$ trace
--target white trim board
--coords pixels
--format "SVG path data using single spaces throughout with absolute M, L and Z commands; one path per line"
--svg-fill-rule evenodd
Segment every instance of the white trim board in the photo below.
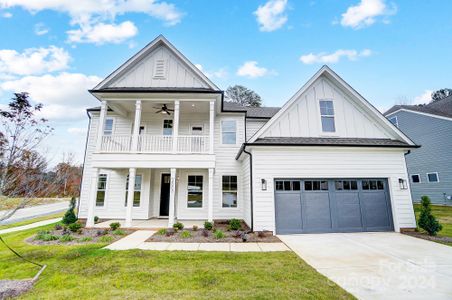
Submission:
M 403 108 L 402 108 L 400 109 L 399 109 L 386 115 L 387 118 L 389 118 L 393 115 L 401 111 L 418 114 L 421 115 L 432 117 L 445 120 L 452 121 L 452 118 L 437 115 L 428 113 L 411 110 Z

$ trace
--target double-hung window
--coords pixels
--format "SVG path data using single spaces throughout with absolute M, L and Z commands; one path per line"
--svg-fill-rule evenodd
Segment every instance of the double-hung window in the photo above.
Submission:
M 236 121 L 234 120 L 225 120 L 221 122 L 222 138 L 222 144 L 236 144 Z
M 225 175 L 226 176 L 222 176 L 222 207 L 227 208 L 236 208 L 237 206 L 238 193 L 237 186 L 237 176 L 233 176 Z
M 187 207 L 190 208 L 200 208 L 202 207 L 203 197 L 203 176 L 201 175 L 190 175 L 188 176 L 187 197 Z
M 134 192 L 133 199 L 133 206 L 135 207 L 139 207 L 140 205 L 141 195 L 142 179 L 142 175 L 136 175 L 135 178 Z M 125 199 L 125 206 L 127 206 L 128 194 L 129 180 L 129 176 L 128 174 L 126 180 Z
M 98 179 L 97 191 L 96 198 L 96 206 L 104 206 L 105 202 L 106 191 L 107 183 L 107 174 L 99 174 Z
M 319 101 L 320 105 L 320 111 L 321 117 L 322 131 L 325 132 L 335 132 L 335 119 L 333 101 L 331 100 L 321 100 Z
M 109 135 L 109 136 L 113 134 L 113 121 L 114 123 L 113 119 L 106 119 L 104 125 L 103 135 Z

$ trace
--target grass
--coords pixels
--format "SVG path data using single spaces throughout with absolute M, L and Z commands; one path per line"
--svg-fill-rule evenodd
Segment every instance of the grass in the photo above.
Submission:
M 60 212 L 55 214 L 44 216 L 36 218 L 26 220 L 10 224 L 2 225 L 0 225 L 0 230 L 15 227 L 26 225 L 37 222 L 51 219 L 56 218 L 62 217 L 64 214 L 64 212 Z
M 8 234 L 2 237 L 13 247 L 26 258 L 49 265 L 34 288 L 28 293 L 23 295 L 20 299 L 57 299 L 66 298 L 99 299 L 122 298 L 146 299 L 150 298 L 211 299 L 225 298 L 232 299 L 287 299 L 291 298 L 326 299 L 352 299 L 352 296 L 317 272 L 292 252 L 246 253 L 211 252 L 155 251 L 132 250 L 126 251 L 111 251 L 102 249 L 106 244 L 92 244 L 72 246 L 35 246 L 25 243 L 24 239 L 37 232 L 52 228 L 47 226 L 36 229 Z M 0 279 L 22 279 L 32 277 L 38 268 L 22 261 L 0 244 Z
M 29 200 L 25 207 L 30 207 L 38 205 L 55 203 L 58 202 L 68 201 L 71 199 L 69 198 L 34 198 Z M 0 210 L 8 210 L 16 207 L 22 202 L 23 198 L 3 198 L 1 199 L 0 200 Z
M 452 206 L 431 205 L 432 210 L 432 214 L 438 219 L 438 221 L 442 224 L 443 228 L 438 234 L 438 236 L 441 236 L 452 237 Z M 416 220 L 418 220 L 420 212 L 421 205 L 419 204 L 414 204 L 414 209 L 416 217 Z M 452 246 L 452 243 L 444 243 L 450 246 Z

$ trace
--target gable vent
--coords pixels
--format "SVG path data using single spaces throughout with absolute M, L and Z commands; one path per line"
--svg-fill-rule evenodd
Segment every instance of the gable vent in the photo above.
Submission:
M 153 78 L 158 79 L 165 79 L 166 75 L 166 60 L 164 59 L 157 59 L 155 62 L 154 69 Z

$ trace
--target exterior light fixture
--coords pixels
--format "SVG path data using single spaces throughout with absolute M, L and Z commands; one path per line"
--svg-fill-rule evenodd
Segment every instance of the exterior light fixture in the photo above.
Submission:
M 405 190 L 408 189 L 407 180 L 403 179 L 404 178 L 400 178 L 398 179 L 399 183 L 399 186 L 401 190 Z
M 262 178 L 261 181 L 261 185 L 262 185 L 261 187 L 263 191 L 266 191 L 267 189 L 267 184 L 266 180 Z

